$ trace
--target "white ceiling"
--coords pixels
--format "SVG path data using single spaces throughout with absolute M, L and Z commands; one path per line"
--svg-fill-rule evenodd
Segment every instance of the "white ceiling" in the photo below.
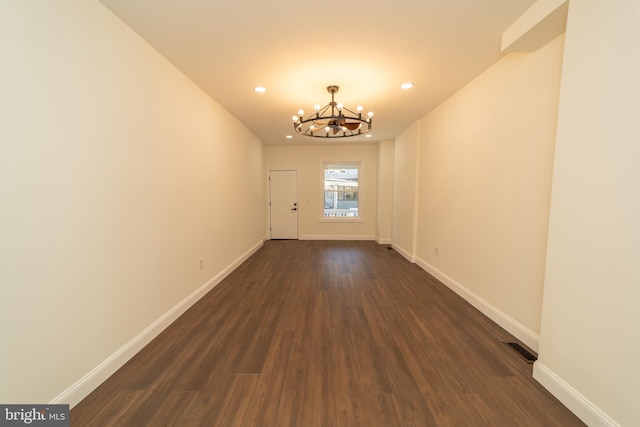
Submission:
M 326 143 L 324 139 L 304 137 L 294 133 L 291 117 L 301 108 L 310 113 L 315 104 L 325 105 L 331 100 L 325 86 L 336 84 L 341 87 L 335 99 L 353 110 L 358 104 L 375 113 L 371 140 L 363 137 L 346 138 L 338 141 L 348 143 L 392 139 L 414 121 L 420 118 L 500 58 L 501 34 L 536 1 L 533 0 L 376 0 L 322 3 L 305 0 L 294 2 L 279 0 L 101 0 L 105 5 L 257 135 L 267 145 Z M 400 84 L 409 81 L 416 84 L 412 90 L 400 90 Z M 257 86 L 267 87 L 267 93 L 259 94 L 252 90 Z

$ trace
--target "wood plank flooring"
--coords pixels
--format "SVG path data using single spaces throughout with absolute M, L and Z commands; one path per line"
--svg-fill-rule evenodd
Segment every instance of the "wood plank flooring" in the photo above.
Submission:
M 370 241 L 267 241 L 263 247 L 70 412 L 72 427 L 99 426 L 212 426 L 270 427 L 417 426 L 580 426 L 584 425 L 531 377 L 531 365 L 502 342 L 515 339 L 419 267 L 408 262 L 394 251 Z

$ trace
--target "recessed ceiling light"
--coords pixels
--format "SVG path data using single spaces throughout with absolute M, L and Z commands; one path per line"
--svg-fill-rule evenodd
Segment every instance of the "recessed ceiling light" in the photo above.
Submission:
M 407 83 L 403 83 L 401 86 L 402 89 L 410 89 L 414 87 L 414 83 L 408 82 Z
M 287 140 L 288 139 L 292 139 L 293 138 L 292 135 L 286 135 Z
M 366 138 L 370 138 L 373 136 L 370 134 L 365 135 Z
M 255 87 L 254 90 L 255 92 L 262 93 L 266 92 L 266 88 L 265 87 L 257 86 L 259 87 Z

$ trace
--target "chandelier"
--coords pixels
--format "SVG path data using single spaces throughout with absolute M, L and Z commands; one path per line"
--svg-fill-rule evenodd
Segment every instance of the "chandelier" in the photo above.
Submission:
M 355 112 L 345 107 L 340 103 L 336 103 L 334 98 L 335 94 L 339 90 L 339 86 L 335 85 L 329 85 L 326 90 L 331 94 L 331 102 L 322 108 L 318 104 L 314 108 L 315 112 L 311 114 L 305 119 L 303 110 L 299 110 L 297 115 L 293 116 L 294 128 L 298 134 L 312 137 L 327 138 L 339 138 L 356 136 L 368 133 L 372 128 L 372 121 L 373 113 L 369 111 L 367 119 L 362 117 L 363 106 L 358 106 Z

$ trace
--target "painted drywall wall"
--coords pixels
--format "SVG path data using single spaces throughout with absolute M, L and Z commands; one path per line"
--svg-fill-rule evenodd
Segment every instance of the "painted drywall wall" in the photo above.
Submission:
M 263 177 L 266 181 L 269 170 L 297 170 L 299 198 L 298 203 L 299 239 L 360 239 L 371 240 L 375 239 L 377 215 L 377 171 L 378 151 L 377 144 L 368 144 L 354 145 L 346 143 L 344 145 L 290 146 L 264 146 L 263 151 L 265 173 Z M 337 222 L 327 221 L 323 216 L 324 198 L 322 161 L 362 161 L 359 177 L 359 212 L 362 218 L 360 222 L 342 221 Z
M 98 2 L 93 0 L 3 1 L 0 5 L 0 94 L 0 270 L 1 298 L 0 403 L 45 403 L 53 401 L 187 297 L 259 244 L 263 233 L 261 155 L 261 142 L 249 131 Z
M 487 307 L 515 321 L 528 337 L 527 344 L 537 347 L 543 286 L 547 228 L 563 41 L 562 35 L 532 54 L 513 54 L 506 56 L 425 117 L 422 122 L 418 210 L 417 258 L 470 294 L 474 294 Z
M 391 236 L 392 224 L 393 205 L 394 145 L 394 140 L 386 140 L 378 142 L 378 171 L 377 194 L 377 212 L 376 237 L 379 243 L 384 244 L 390 244 L 392 240 Z
M 418 175 L 420 121 L 415 122 L 396 137 L 394 147 L 393 207 L 392 224 L 392 246 L 410 261 L 415 261 L 417 192 L 418 185 L 417 181 Z
M 590 425 L 640 426 L 637 391 L 640 380 L 637 358 L 640 348 L 640 271 L 637 266 L 640 255 L 640 167 L 640 130 L 637 125 L 640 108 L 640 26 L 640 4 L 634 0 L 617 0 L 605 2 L 570 1 L 567 25 L 565 55 L 562 75 L 549 230 L 539 360 L 534 367 L 534 376 L 563 399 L 568 406 L 584 415 Z M 579 405 L 584 398 L 594 406 L 585 411 Z

